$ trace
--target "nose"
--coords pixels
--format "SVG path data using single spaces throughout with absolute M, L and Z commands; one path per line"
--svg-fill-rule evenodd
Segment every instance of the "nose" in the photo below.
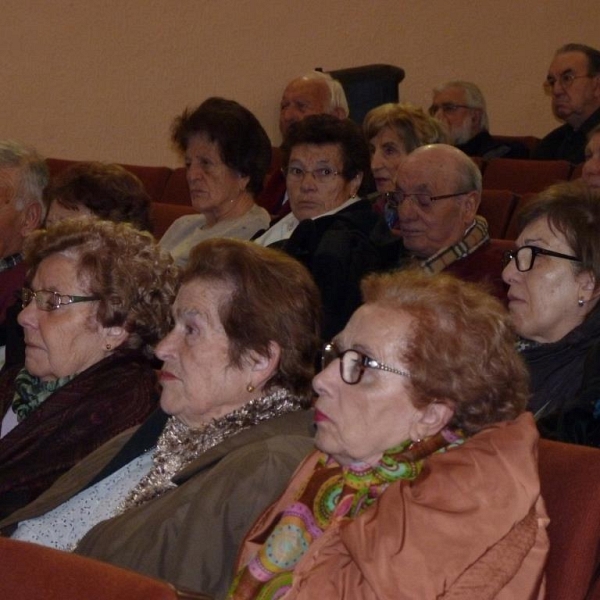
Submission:
M 191 183 L 204 177 L 204 172 L 201 166 L 197 164 L 193 163 L 187 167 L 186 174 L 186 178 L 189 186 L 190 182 Z
M 502 279 L 507 285 L 511 285 L 520 274 L 520 272 L 516 267 L 516 259 L 513 259 L 508 262 L 504 268 L 502 272 Z
M 18 315 L 17 320 L 20 325 L 25 328 L 32 328 L 36 326 L 37 322 L 38 310 L 33 298 L 30 303 L 22 309 Z
M 302 177 L 301 184 L 301 190 L 304 191 L 317 190 L 317 181 L 315 177 L 313 172 L 309 171 L 305 171 Z
M 340 382 L 342 381 L 339 373 L 340 366 L 339 365 L 339 359 L 334 359 L 328 366 L 313 377 L 312 386 L 315 393 L 319 396 L 324 395 L 330 387 L 336 380 Z
M 371 167 L 372 171 L 378 170 L 384 167 L 381 150 L 377 148 L 373 152 L 371 156 Z
M 410 194 L 406 194 L 401 202 L 399 202 L 397 209 L 398 219 L 401 221 L 407 221 L 416 219 L 418 217 L 418 213 L 415 206 L 413 201 L 411 199 Z
M 175 356 L 176 350 L 175 351 L 176 346 L 175 339 L 176 335 L 174 330 L 171 330 L 155 347 L 154 353 L 157 358 L 162 361 L 166 361 L 167 359 L 171 359 Z

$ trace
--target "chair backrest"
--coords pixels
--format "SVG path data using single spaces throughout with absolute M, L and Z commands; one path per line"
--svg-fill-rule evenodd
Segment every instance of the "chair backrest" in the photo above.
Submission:
M 162 196 L 160 200 L 163 203 L 184 205 L 191 206 L 191 201 L 186 176 L 186 171 L 184 167 L 178 167 L 180 168 L 173 169 L 167 182 Z
M 482 216 L 487 220 L 489 228 L 489 233 L 491 238 L 503 239 L 518 199 L 517 195 L 510 191 L 506 190 L 493 190 L 483 189 L 482 196 L 478 212 Z
M 504 238 L 510 240 L 514 240 L 518 237 L 519 229 L 519 219 L 520 213 L 523 208 L 537 197 L 537 194 L 533 193 L 528 193 L 518 197 L 504 234 Z
M 490 189 L 508 189 L 518 194 L 539 192 L 555 182 L 568 180 L 571 172 L 571 163 L 561 160 L 551 160 L 547 161 L 518 159 L 496 158 L 488 162 L 483 173 L 483 188 Z
M 582 177 L 583 162 L 574 166 L 570 176 L 570 180 L 576 180 Z
M 540 440 L 539 451 L 539 470 L 542 493 L 550 519 L 548 530 L 550 541 L 550 550 L 546 567 L 547 585 L 546 600 L 598 600 L 600 596 L 600 585 L 598 581 L 600 565 L 600 449 L 544 440 Z
M 510 143 L 511 142 L 518 142 L 522 144 L 528 148 L 530 155 L 540 141 L 540 138 L 533 136 L 521 136 L 499 135 L 494 134 L 494 139 L 496 140 Z
M 152 230 L 156 239 L 159 240 L 174 221 L 180 217 L 191 214 L 199 214 L 192 206 L 188 206 L 176 204 L 170 204 L 155 202 L 151 202 L 151 214 Z
M 8 600 L 179 600 L 187 599 L 210 600 L 208 596 L 192 592 L 179 592 L 170 584 L 95 560 L 29 543 L 4 538 L 0 538 L 0 598 Z

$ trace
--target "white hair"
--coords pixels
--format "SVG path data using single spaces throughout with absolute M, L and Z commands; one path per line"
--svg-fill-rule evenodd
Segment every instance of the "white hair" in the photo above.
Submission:
M 349 112 L 349 108 L 346 96 L 343 88 L 340 82 L 331 77 L 329 74 L 319 71 L 311 71 L 301 77 L 300 79 L 323 82 L 327 85 L 330 95 L 330 100 L 329 113 L 333 113 L 334 109 L 342 109 L 344 112 L 344 118 L 348 117 Z
M 474 108 L 481 110 L 482 115 L 481 120 L 481 128 L 489 131 L 489 119 L 487 111 L 486 102 L 483 94 L 480 88 L 475 84 L 471 82 L 457 80 L 448 82 L 441 86 L 434 89 L 434 93 L 439 93 L 448 88 L 457 88 L 463 90 L 465 94 L 465 101 L 468 106 Z

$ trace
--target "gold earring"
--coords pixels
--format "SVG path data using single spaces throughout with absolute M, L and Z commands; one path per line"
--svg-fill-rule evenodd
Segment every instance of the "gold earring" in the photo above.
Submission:
M 249 393 L 252 393 L 255 389 L 253 385 L 249 383 L 246 388 Z

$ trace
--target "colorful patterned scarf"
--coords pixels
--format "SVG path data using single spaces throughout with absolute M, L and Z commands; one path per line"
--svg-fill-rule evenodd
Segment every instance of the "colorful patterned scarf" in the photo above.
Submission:
M 438 434 L 415 444 L 409 440 L 396 447 L 389 449 L 374 467 L 362 462 L 342 468 L 333 458 L 322 453 L 312 475 L 298 495 L 297 500 L 284 510 L 279 521 L 257 554 L 238 575 L 231 588 L 228 598 L 239 600 L 274 600 L 282 596 L 291 588 L 294 569 L 313 541 L 322 535 L 324 531 L 334 523 L 353 520 L 374 504 L 391 483 L 400 480 L 414 480 L 422 470 L 424 458 L 435 452 L 443 452 L 460 444 L 465 440 L 462 434 L 445 429 Z
M 30 374 L 24 367 L 17 375 L 15 379 L 15 391 L 12 403 L 12 409 L 17 416 L 18 423 L 22 421 L 26 418 L 46 400 L 50 395 L 70 381 L 75 375 L 64 377 L 49 381 L 43 381 L 39 378 Z

